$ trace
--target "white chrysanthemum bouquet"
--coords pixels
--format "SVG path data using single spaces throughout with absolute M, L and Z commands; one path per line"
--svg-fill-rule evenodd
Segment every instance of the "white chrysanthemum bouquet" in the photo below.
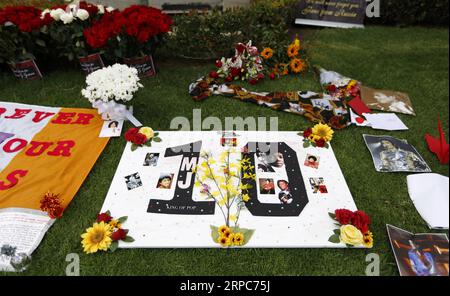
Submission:
M 138 71 L 135 68 L 120 64 L 116 64 L 98 70 L 88 75 L 86 79 L 87 87 L 81 91 L 83 96 L 88 99 L 99 112 L 105 120 L 122 119 L 126 118 L 126 106 L 118 103 L 125 103 L 131 101 L 135 93 L 144 86 L 139 81 Z
M 87 88 L 82 90 L 82 95 L 88 99 L 92 103 L 98 100 L 105 102 L 113 101 L 120 102 L 118 101 L 127 102 L 132 101 L 134 93 L 143 87 L 138 76 L 138 71 L 134 68 L 126 66 L 128 65 L 116 64 L 114 65 L 100 69 L 88 75 L 86 79 Z

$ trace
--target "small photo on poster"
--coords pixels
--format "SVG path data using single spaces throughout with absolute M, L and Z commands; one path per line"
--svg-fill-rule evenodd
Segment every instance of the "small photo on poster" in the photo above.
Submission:
M 315 107 L 325 110 L 333 110 L 335 106 L 332 102 L 331 100 L 322 98 L 320 99 L 311 99 L 312 106 Z
M 388 224 L 386 227 L 399 270 L 400 276 L 449 276 L 449 241 L 446 234 L 429 233 L 427 234 L 414 234 L 394 226 Z
M 278 194 L 279 199 L 282 204 L 288 204 L 292 203 L 293 199 L 292 195 L 290 192 L 289 186 L 289 182 L 285 180 L 278 180 L 277 183 L 278 188 L 281 190 Z
M 375 168 L 379 172 L 432 172 L 425 161 L 413 146 L 407 143 L 407 141 L 388 136 L 376 136 L 363 134 L 363 136 L 367 146 L 371 154 Z
M 307 154 L 304 164 L 305 166 L 310 167 L 316 169 L 318 169 L 319 165 L 320 157 L 309 154 Z
M 328 193 L 328 191 L 324 181 L 324 178 L 320 177 L 318 178 L 309 178 L 309 181 L 314 194 L 319 193 L 323 194 Z
M 224 147 L 236 147 L 237 145 L 237 138 L 221 138 L 221 146 Z
M 260 151 L 256 152 L 257 162 L 257 168 L 258 172 L 275 172 L 283 170 L 284 168 L 285 163 L 284 158 L 282 153 L 279 152 L 273 153 L 258 152 Z
M 137 173 L 130 175 L 125 177 L 126 183 L 128 190 L 132 190 L 138 188 L 142 186 L 142 182 L 139 174 Z
M 158 181 L 156 188 L 161 189 L 170 189 L 172 185 L 174 174 L 162 173 L 161 173 L 159 178 Z
M 143 166 L 150 166 L 154 167 L 157 166 L 159 158 L 159 153 L 147 153 L 145 158 Z
M 260 194 L 275 194 L 275 188 L 274 181 L 273 179 L 269 179 L 265 178 L 263 179 L 259 179 L 260 190 Z
M 122 120 L 113 121 L 115 120 L 111 121 L 105 121 L 99 136 L 100 138 L 111 137 L 120 137 L 124 121 Z

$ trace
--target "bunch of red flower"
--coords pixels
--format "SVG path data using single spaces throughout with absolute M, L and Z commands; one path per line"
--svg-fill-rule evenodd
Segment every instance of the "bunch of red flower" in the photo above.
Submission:
M 357 211 L 353 212 L 349 210 L 345 209 L 338 209 L 336 210 L 335 211 L 335 219 L 342 225 L 346 225 L 350 224 L 354 226 L 358 229 L 364 234 L 368 232 L 369 230 L 369 226 L 371 222 L 369 216 L 362 211 Z
M 43 211 L 47 212 L 50 218 L 52 219 L 61 218 L 64 210 L 61 204 L 61 199 L 60 201 L 59 195 L 55 195 L 51 193 L 46 193 L 44 197 L 41 199 L 40 204 L 40 209 Z
M 144 144 L 149 140 L 144 134 L 140 133 L 138 128 L 131 128 L 125 133 L 125 137 L 126 141 L 130 142 L 136 145 L 140 146 Z
M 165 14 L 160 10 L 152 7 L 137 5 L 133 5 L 123 10 L 122 15 L 125 20 L 125 31 L 127 35 L 131 36 L 136 38 L 139 43 L 144 43 L 148 41 L 151 37 L 164 33 L 168 32 L 172 24 L 172 20 L 169 16 Z
M 10 22 L 18 27 L 20 31 L 29 33 L 51 23 L 53 20 L 49 14 L 46 14 L 45 17 L 41 19 L 41 10 L 31 6 L 17 6 L 13 7 L 7 7 L 0 11 L 0 25 L 4 25 L 6 22 Z
M 86 28 L 83 32 L 88 45 L 95 49 L 104 47 L 108 42 L 111 38 L 115 37 L 120 34 L 125 23 L 121 13 L 117 10 L 109 12 L 105 12 L 105 14 L 89 28 Z
M 86 1 L 83 1 L 79 2 L 79 8 L 88 11 L 89 15 L 91 16 L 96 15 L 99 11 L 98 7 L 96 5 L 88 3 Z
M 120 227 L 116 227 L 119 225 L 112 225 L 113 227 L 114 232 L 112 233 L 111 238 L 114 241 L 118 241 L 126 239 L 127 235 L 129 231 L 128 229 L 123 229 Z M 107 213 L 102 213 L 97 216 L 97 222 L 104 222 L 105 224 L 109 224 L 113 221 L 113 217 L 110 216 L 109 212 L 105 212 Z
M 147 6 L 133 5 L 121 12 L 116 10 L 110 13 L 106 13 L 100 20 L 94 23 L 91 27 L 84 30 L 84 35 L 88 44 L 93 48 L 100 48 L 105 46 L 109 40 L 121 34 L 125 34 L 135 38 L 139 44 L 148 42 L 150 38 L 159 34 L 168 32 L 172 24 L 172 20 L 168 15 L 163 14 L 161 10 Z

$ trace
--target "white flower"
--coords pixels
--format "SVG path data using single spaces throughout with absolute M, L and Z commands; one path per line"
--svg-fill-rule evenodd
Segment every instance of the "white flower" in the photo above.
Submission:
M 99 100 L 104 102 L 115 101 L 122 101 L 126 102 L 132 100 L 134 93 L 144 86 L 139 83 L 138 71 L 134 68 L 119 64 L 114 65 L 98 70 L 88 75 L 86 79 L 87 87 L 81 91 L 82 95 L 88 99 L 92 103 Z
M 74 17 L 72 13 L 64 13 L 60 16 L 60 20 L 63 21 L 64 24 L 68 24 L 72 22 L 74 19 Z
M 110 6 L 109 5 L 106 9 L 107 12 L 111 12 L 112 11 L 116 9 Z
M 50 9 L 46 9 L 42 11 L 41 15 L 41 19 L 44 19 L 46 15 L 50 13 Z
M 105 12 L 105 7 L 103 5 L 99 4 L 100 5 L 97 5 L 99 15 L 100 14 L 104 14 Z
M 50 16 L 56 21 L 59 21 L 62 14 L 65 14 L 65 11 L 63 9 L 59 8 L 55 10 L 51 10 L 50 12 Z
M 87 10 L 82 9 L 78 9 L 76 13 L 76 17 L 83 21 L 89 18 L 89 14 Z

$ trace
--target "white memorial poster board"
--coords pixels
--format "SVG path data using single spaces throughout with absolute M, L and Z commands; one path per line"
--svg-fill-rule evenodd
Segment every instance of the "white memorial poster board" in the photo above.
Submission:
M 355 212 L 356 206 L 332 149 L 308 147 L 304 148 L 302 138 L 295 132 L 219 132 L 215 131 L 201 132 L 180 132 L 160 132 L 161 142 L 153 142 L 151 147 L 140 147 L 133 152 L 129 142 L 126 146 L 101 212 L 110 211 L 114 217 L 129 216 L 123 226 L 136 241 L 118 245 L 122 248 L 199 248 L 222 247 L 213 239 L 211 226 L 221 227 L 229 217 L 230 227 L 236 221 L 239 227 L 252 230 L 252 236 L 244 247 L 269 248 L 346 248 L 345 244 L 336 244 L 328 241 L 335 228 L 335 221 L 327 214 L 343 207 Z M 228 201 L 219 197 L 217 201 L 204 194 L 206 189 L 199 185 L 200 168 L 206 168 L 205 153 L 215 160 L 216 171 L 221 171 L 221 162 L 227 154 L 230 150 L 230 163 L 235 163 L 240 159 L 247 159 L 246 167 L 254 167 L 254 176 L 243 183 L 248 200 L 234 209 L 233 215 L 224 214 L 222 206 Z M 206 190 L 218 196 L 218 187 L 224 187 L 226 182 L 209 186 Z

